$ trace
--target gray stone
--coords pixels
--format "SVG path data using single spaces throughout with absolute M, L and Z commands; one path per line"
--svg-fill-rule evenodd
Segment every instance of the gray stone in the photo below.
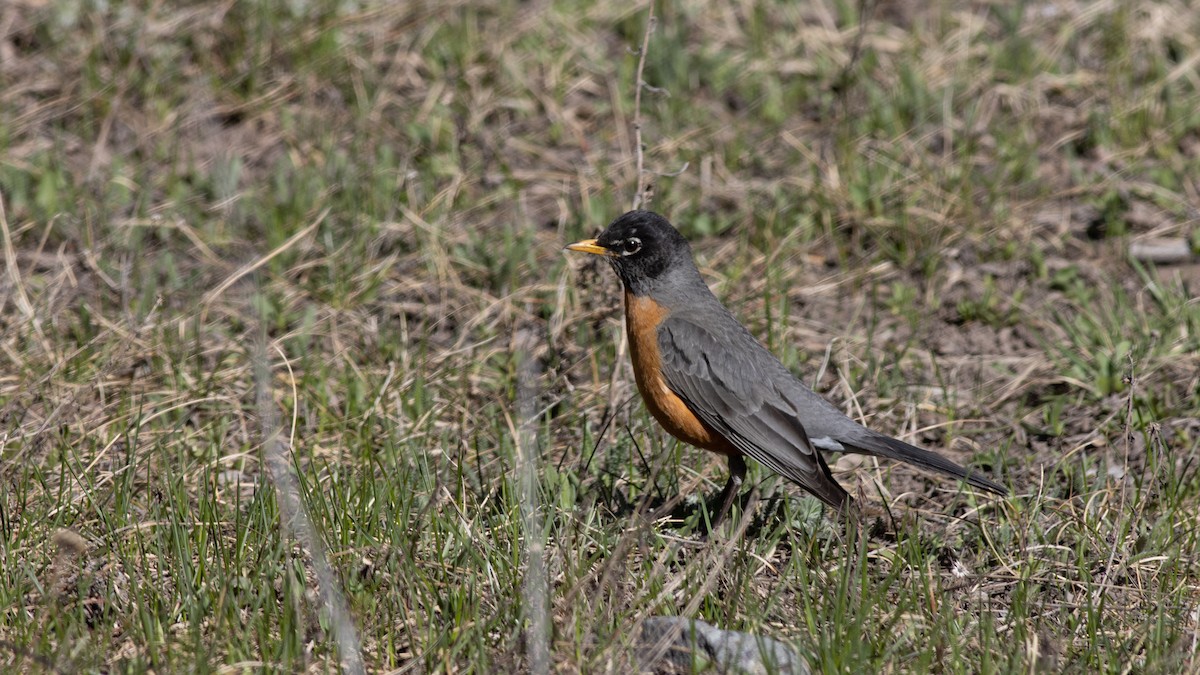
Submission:
M 754 675 L 811 675 L 806 660 L 786 645 L 771 638 L 733 631 L 723 630 L 703 621 L 677 617 L 650 617 L 644 622 L 637 648 L 639 671 L 660 674 L 707 672 Z

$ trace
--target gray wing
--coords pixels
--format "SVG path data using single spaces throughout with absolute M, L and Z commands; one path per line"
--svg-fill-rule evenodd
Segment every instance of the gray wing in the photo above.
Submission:
M 832 506 L 841 508 L 850 497 L 832 477 L 821 455 L 812 445 L 799 419 L 800 410 L 780 391 L 780 385 L 793 379 L 783 366 L 731 316 L 722 315 L 718 320 L 702 323 L 682 316 L 670 316 L 657 328 L 663 375 L 668 386 L 699 417 L 747 455 L 793 481 Z

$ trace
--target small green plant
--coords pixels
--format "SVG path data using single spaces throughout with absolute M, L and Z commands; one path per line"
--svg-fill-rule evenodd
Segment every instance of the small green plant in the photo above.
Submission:
M 1014 325 L 1020 318 L 1020 306 L 1025 290 L 1018 290 L 1010 297 L 1006 297 L 997 290 L 995 279 L 991 274 L 983 277 L 982 292 L 978 298 L 960 300 L 956 306 L 959 319 L 962 323 L 979 322 L 989 326 L 998 327 Z

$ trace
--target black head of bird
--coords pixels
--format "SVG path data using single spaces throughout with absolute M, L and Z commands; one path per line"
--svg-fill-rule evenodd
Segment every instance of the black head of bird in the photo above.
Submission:
M 626 288 L 636 294 L 644 287 L 680 265 L 692 266 L 690 246 L 680 233 L 663 217 L 650 211 L 636 210 L 627 213 L 613 221 L 597 238 L 581 241 L 565 247 L 570 250 L 601 255 L 608 261 Z

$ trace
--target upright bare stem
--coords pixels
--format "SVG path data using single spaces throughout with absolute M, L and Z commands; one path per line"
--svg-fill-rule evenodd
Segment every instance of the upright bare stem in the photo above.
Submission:
M 643 76 L 650 38 L 655 29 L 657 20 L 654 13 L 654 0 L 648 2 L 648 14 L 636 73 L 634 121 L 636 169 L 637 174 L 636 191 L 633 201 L 632 208 L 636 210 L 641 207 L 644 195 L 648 189 L 644 182 L 644 158 L 642 136 L 641 103 L 642 93 L 644 86 Z

